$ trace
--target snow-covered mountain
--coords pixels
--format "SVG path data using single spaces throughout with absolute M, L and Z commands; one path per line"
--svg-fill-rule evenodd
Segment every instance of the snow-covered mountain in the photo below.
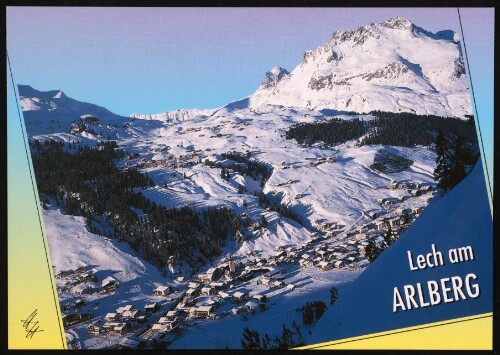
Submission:
M 248 99 L 248 105 L 257 110 L 265 105 L 280 105 L 290 107 L 305 107 L 313 109 L 333 109 L 360 112 L 368 112 L 372 110 L 381 110 L 395 112 L 403 111 L 421 114 L 433 114 L 447 116 L 463 116 L 471 112 L 470 100 L 458 36 L 453 31 L 443 31 L 433 34 L 400 17 L 395 17 L 377 24 L 371 24 L 352 30 L 335 31 L 332 38 L 315 50 L 306 52 L 301 63 L 290 73 L 278 66 L 267 73 L 261 86 Z
M 106 125 L 114 125 L 121 124 L 126 120 L 131 120 L 115 114 L 105 108 L 96 105 L 75 100 L 65 95 L 63 91 L 58 90 L 44 91 L 39 91 L 28 85 L 18 85 L 21 104 L 26 126 L 30 135 L 38 135 L 66 131 L 73 122 L 78 122 L 82 116 L 89 116 L 99 118 L 100 121 Z
M 167 123 L 174 123 L 186 121 L 190 120 L 196 117 L 204 117 L 209 116 L 217 110 L 209 109 L 197 109 L 193 108 L 191 109 L 184 109 L 169 111 L 163 113 L 155 114 L 144 114 L 134 113 L 129 116 L 133 118 L 148 120 L 158 120 Z

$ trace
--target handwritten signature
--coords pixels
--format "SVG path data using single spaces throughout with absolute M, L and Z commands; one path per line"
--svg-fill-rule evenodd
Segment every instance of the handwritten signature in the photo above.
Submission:
M 26 338 L 30 338 L 31 339 L 35 333 L 43 332 L 45 330 L 41 329 L 40 330 L 39 321 L 35 321 L 35 317 L 37 316 L 37 309 L 35 309 L 28 317 L 26 320 L 21 320 L 21 321 L 26 332 Z

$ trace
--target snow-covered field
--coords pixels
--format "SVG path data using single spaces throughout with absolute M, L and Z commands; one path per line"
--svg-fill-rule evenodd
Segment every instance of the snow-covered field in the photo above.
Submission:
M 256 222 L 262 214 L 268 221 L 268 229 L 255 231 L 242 244 L 228 240 L 222 254 L 252 266 L 256 257 L 264 258 L 276 256 L 278 246 L 301 249 L 294 261 L 280 265 L 284 272 L 286 285 L 293 284 L 298 288 L 291 290 L 287 288 L 271 289 L 267 286 L 257 284 L 259 277 L 243 282 L 235 282 L 230 292 L 263 293 L 270 299 L 267 310 L 248 315 L 232 315 L 231 310 L 238 306 L 227 301 L 219 305 L 216 312 L 220 320 L 188 319 L 169 348 L 202 348 L 239 347 L 244 327 L 267 331 L 271 336 L 280 335 L 282 324 L 289 326 L 293 320 L 300 324 L 302 317 L 299 308 L 312 301 L 321 300 L 328 304 L 330 287 L 335 286 L 342 292 L 342 286 L 356 278 L 368 264 L 365 257 L 359 256 L 354 270 L 347 267 L 320 272 L 316 264 L 302 267 L 297 263 L 302 252 L 315 253 L 315 247 L 336 247 L 354 238 L 344 234 L 373 221 L 366 213 L 373 210 L 382 211 L 386 217 L 395 216 L 396 208 L 424 207 L 430 195 L 414 197 L 403 189 L 390 190 L 386 187 L 394 180 L 433 184 L 434 152 L 424 147 L 409 148 L 380 146 L 356 146 L 354 140 L 332 148 L 318 146 L 307 148 L 283 137 L 284 130 L 293 122 L 313 122 L 319 115 L 306 110 L 276 109 L 267 112 L 253 112 L 248 109 L 231 112 L 221 111 L 212 116 L 151 128 L 144 124 L 152 121 L 135 120 L 128 125 L 129 134 L 118 142 L 125 151 L 138 153 L 139 157 L 126 163 L 159 162 L 160 166 L 144 166 L 140 169 L 153 179 L 155 186 L 144 190 L 143 195 L 150 200 L 168 207 L 196 207 L 225 205 L 240 214 L 246 213 Z M 85 266 L 93 266 L 99 281 L 112 274 L 121 284 L 114 294 L 81 296 L 70 289 L 61 295 L 62 304 L 74 302 L 77 297 L 87 299 L 87 308 L 97 320 L 121 305 L 131 304 L 139 310 L 148 302 L 158 301 L 158 297 L 152 295 L 153 288 L 161 284 L 174 284 L 173 276 L 164 278 L 158 269 L 143 260 L 128 245 L 86 232 L 82 217 L 62 216 L 57 210 L 43 211 L 55 272 Z M 203 164 L 178 164 L 177 168 L 161 166 L 165 161 L 178 162 L 180 156 L 198 156 L 202 162 L 206 160 L 225 162 L 219 155 L 232 150 L 243 153 L 250 152 L 250 157 L 273 166 L 273 173 L 263 187 L 251 177 L 232 172 L 229 180 L 220 178 L 221 169 Z M 381 150 L 414 160 L 412 167 L 398 173 L 386 174 L 369 169 L 376 153 Z M 261 191 L 271 196 L 277 196 L 301 218 L 303 225 L 259 206 L 257 197 L 251 193 Z M 121 340 L 121 336 L 90 336 L 85 324 L 73 327 L 82 348 L 113 346 Z M 344 233 L 312 246 L 304 247 L 313 235 L 317 222 L 337 223 Z M 381 198 L 403 199 L 394 206 L 379 205 Z M 196 306 L 205 305 L 207 298 L 197 297 Z M 60 139 L 69 135 L 53 134 L 51 138 Z M 81 137 L 76 134 L 66 139 L 79 141 Z M 238 194 L 238 185 L 243 185 L 247 191 Z M 173 303 L 164 302 L 164 313 Z M 137 326 L 128 335 L 136 333 L 142 326 Z M 150 327 L 157 319 L 152 318 L 147 323 Z M 183 285 L 178 289 L 185 290 L 187 286 Z

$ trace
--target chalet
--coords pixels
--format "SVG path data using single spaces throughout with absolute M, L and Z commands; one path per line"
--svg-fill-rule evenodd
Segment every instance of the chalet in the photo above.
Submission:
M 119 319 L 119 317 L 120 317 L 118 313 L 113 312 L 111 313 L 107 313 L 104 318 L 105 318 L 105 320 L 109 322 L 112 321 Z
M 421 207 L 412 207 L 411 212 L 415 215 L 419 215 L 423 210 L 423 208 Z
M 123 319 L 131 320 L 132 319 L 136 319 L 139 315 L 139 310 L 135 309 L 131 309 L 131 310 L 124 311 L 122 315 Z
M 212 306 L 200 306 L 194 310 L 194 317 L 201 318 L 207 318 L 213 314 L 214 307 Z
M 354 237 L 357 242 L 358 240 L 358 242 L 366 240 L 367 238 L 366 234 L 359 234 Z
M 338 260 L 334 262 L 333 261 L 333 266 L 336 268 L 341 268 L 343 265 L 343 261 Z
M 191 288 L 186 291 L 186 296 L 191 297 L 197 297 L 199 294 L 199 292 L 197 288 Z
M 336 252 L 332 254 L 332 257 L 338 260 L 341 260 L 344 256 L 344 254 L 340 252 Z
M 232 272 L 236 272 L 236 263 L 234 261 L 230 260 L 229 260 L 227 264 L 228 268 L 229 266 L 229 271 Z
M 97 321 L 91 324 L 87 327 L 87 331 L 91 334 L 98 335 L 102 330 L 102 328 L 106 321 L 100 320 Z
M 369 211 L 365 214 L 367 215 L 372 219 L 377 219 L 381 215 L 380 211 Z
M 210 270 L 206 272 L 208 273 L 202 274 L 201 273 L 198 277 L 199 281 L 205 283 L 209 283 L 213 281 L 218 277 L 219 274 L 220 273 L 213 270 Z
M 253 314 L 258 308 L 259 307 L 258 304 L 252 301 L 248 301 L 244 306 L 247 312 Z
M 246 281 L 250 280 L 253 276 L 253 272 L 251 271 L 243 271 L 237 278 L 237 279 L 242 281 Z
M 128 332 L 130 329 L 131 328 L 129 324 L 127 323 L 119 323 L 113 327 L 112 331 L 117 333 L 121 335 L 122 335 Z
M 321 257 L 321 258 L 325 258 L 329 253 L 325 250 L 319 250 L 317 253 L 317 255 Z
M 303 255 L 302 253 L 301 259 L 308 260 L 312 259 L 312 255 L 308 253 L 304 253 Z
M 294 290 L 297 286 L 294 284 L 291 283 L 287 285 L 286 288 L 290 290 Z
M 89 271 L 90 272 L 85 272 L 80 275 L 79 279 L 83 282 L 97 282 L 97 278 L 93 272 Z
M 159 309 L 160 307 L 158 303 L 154 302 L 155 303 L 147 303 L 144 307 L 145 314 L 146 313 L 153 313 Z
M 112 277 L 110 276 L 108 277 L 102 281 L 101 285 L 102 289 L 108 292 L 114 291 L 118 286 L 119 288 L 119 282 L 115 279 Z
M 362 226 L 360 226 L 356 228 L 357 232 L 360 233 L 366 232 L 368 230 L 368 226 L 364 225 Z
M 231 309 L 231 313 L 234 315 L 237 315 L 243 313 L 245 309 L 242 305 L 241 307 L 239 307 Z
M 233 301 L 236 302 L 242 302 L 246 300 L 247 300 L 248 297 L 246 293 L 238 291 L 233 294 Z
M 282 250 L 280 251 L 276 253 L 275 252 L 275 257 L 277 258 L 286 256 L 286 251 Z
M 219 303 L 219 299 L 217 298 L 210 298 L 203 304 L 212 306 L 216 307 Z
M 225 300 L 230 298 L 230 295 L 228 293 L 221 291 L 219 291 L 218 295 L 220 298 Z
M 318 237 L 318 233 L 316 232 L 310 234 L 310 239 L 313 240 L 317 238 Z
M 300 266 L 306 268 L 304 267 L 308 267 L 312 265 L 314 263 L 310 260 L 306 260 L 302 259 L 299 262 L 299 264 Z
M 210 282 L 210 287 L 211 287 L 217 290 L 220 290 L 225 288 L 226 284 L 225 282 L 212 282 L 211 284 Z
M 118 314 L 123 315 L 124 312 L 133 310 L 134 308 L 131 304 L 127 305 L 117 308 L 116 311 Z
M 375 224 L 378 230 L 382 230 L 386 228 L 387 228 L 388 224 L 388 222 L 383 220 L 378 220 L 380 221 L 376 221 Z
M 167 312 L 166 317 L 171 320 L 177 317 L 177 316 L 179 312 L 176 310 L 172 310 Z
M 318 269 L 323 270 L 321 271 L 326 271 L 332 269 L 333 266 L 332 263 L 326 261 L 322 261 L 318 263 Z
M 358 253 L 362 256 L 364 256 L 366 253 L 366 245 L 365 245 L 361 244 L 363 245 L 358 245 Z
M 203 287 L 201 290 L 201 294 L 204 295 L 208 296 L 212 295 L 216 295 L 217 294 L 217 290 L 215 288 L 209 287 Z
M 266 295 L 256 294 L 252 296 L 252 299 L 256 300 L 256 301 L 264 303 L 268 301 L 268 299 Z
M 276 280 L 271 282 L 271 287 L 276 288 L 280 288 L 285 287 L 285 285 L 284 281 L 278 280 Z
M 72 272 L 75 274 L 81 274 L 85 273 L 86 269 L 86 267 L 84 266 L 80 266 L 82 267 L 79 267 Z
M 272 279 L 278 279 L 282 276 L 283 272 L 284 271 L 277 269 L 279 270 L 274 269 L 276 270 L 271 271 L 263 276 Z
M 350 240 L 348 241 L 347 242 L 348 246 L 355 246 L 357 245 L 357 241 L 355 240 Z
M 161 296 L 167 296 L 175 292 L 176 291 L 174 287 L 170 286 L 158 286 L 157 288 L 153 290 L 154 295 Z
M 420 186 L 419 190 L 423 192 L 430 192 L 434 190 L 432 189 L 434 189 L 432 185 L 422 185 L 424 186 Z
M 77 284 L 73 289 L 74 293 L 78 295 L 92 294 L 96 292 L 97 292 L 97 288 L 92 284 Z
M 130 328 L 130 327 L 127 323 L 115 322 L 106 322 L 102 327 L 102 332 L 110 332 L 117 333 L 122 335 L 126 333 Z
M 389 220 L 389 224 L 392 228 L 393 227 L 397 226 L 401 224 L 401 218 L 397 217 Z
M 356 261 L 356 258 L 353 256 L 351 256 L 347 258 L 347 262 L 350 263 L 352 263 Z
M 178 283 L 183 283 L 185 282 L 185 278 L 181 276 L 179 277 L 177 277 L 175 281 Z
M 413 189 L 408 191 L 413 197 L 417 197 L 421 195 L 422 193 L 423 192 L 417 189 Z
M 178 327 L 178 323 L 177 318 L 172 319 L 168 319 L 164 317 L 163 317 L 159 319 L 157 323 L 153 324 L 152 328 L 151 329 L 153 333 L 169 332 Z
M 55 277 L 57 279 L 61 279 L 66 278 L 72 275 L 73 274 L 73 270 L 64 270 L 66 271 L 61 271 L 56 274 Z
M 392 181 L 391 181 L 387 187 L 387 189 L 392 189 L 390 190 L 398 189 L 398 182 L 394 180 Z
M 63 325 L 66 326 L 70 326 L 87 321 L 91 319 L 91 314 L 89 313 L 70 313 L 72 314 L 67 314 L 62 317 Z
M 399 200 L 396 198 L 386 198 L 384 202 L 383 203 L 384 205 L 389 206 L 399 203 Z

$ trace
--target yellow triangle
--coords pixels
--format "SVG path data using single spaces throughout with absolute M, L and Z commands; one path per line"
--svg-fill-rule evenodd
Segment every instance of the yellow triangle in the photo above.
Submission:
M 339 349 L 363 350 L 368 349 L 393 350 L 492 350 L 492 329 L 493 317 L 492 313 L 484 314 L 412 327 L 344 339 L 301 347 L 293 350 L 311 350 L 316 349 L 320 350 Z
M 30 160 L 25 152 L 26 137 L 23 135 L 17 109 L 17 104 L 13 89 L 9 85 L 8 94 L 8 167 L 7 171 L 8 187 L 8 342 L 9 349 L 67 349 L 66 342 L 50 259 L 47 241 L 42 230 L 41 216 L 37 208 L 38 204 L 36 184 L 33 188 L 34 178 L 30 174 Z M 29 330 L 39 330 L 33 333 Z

